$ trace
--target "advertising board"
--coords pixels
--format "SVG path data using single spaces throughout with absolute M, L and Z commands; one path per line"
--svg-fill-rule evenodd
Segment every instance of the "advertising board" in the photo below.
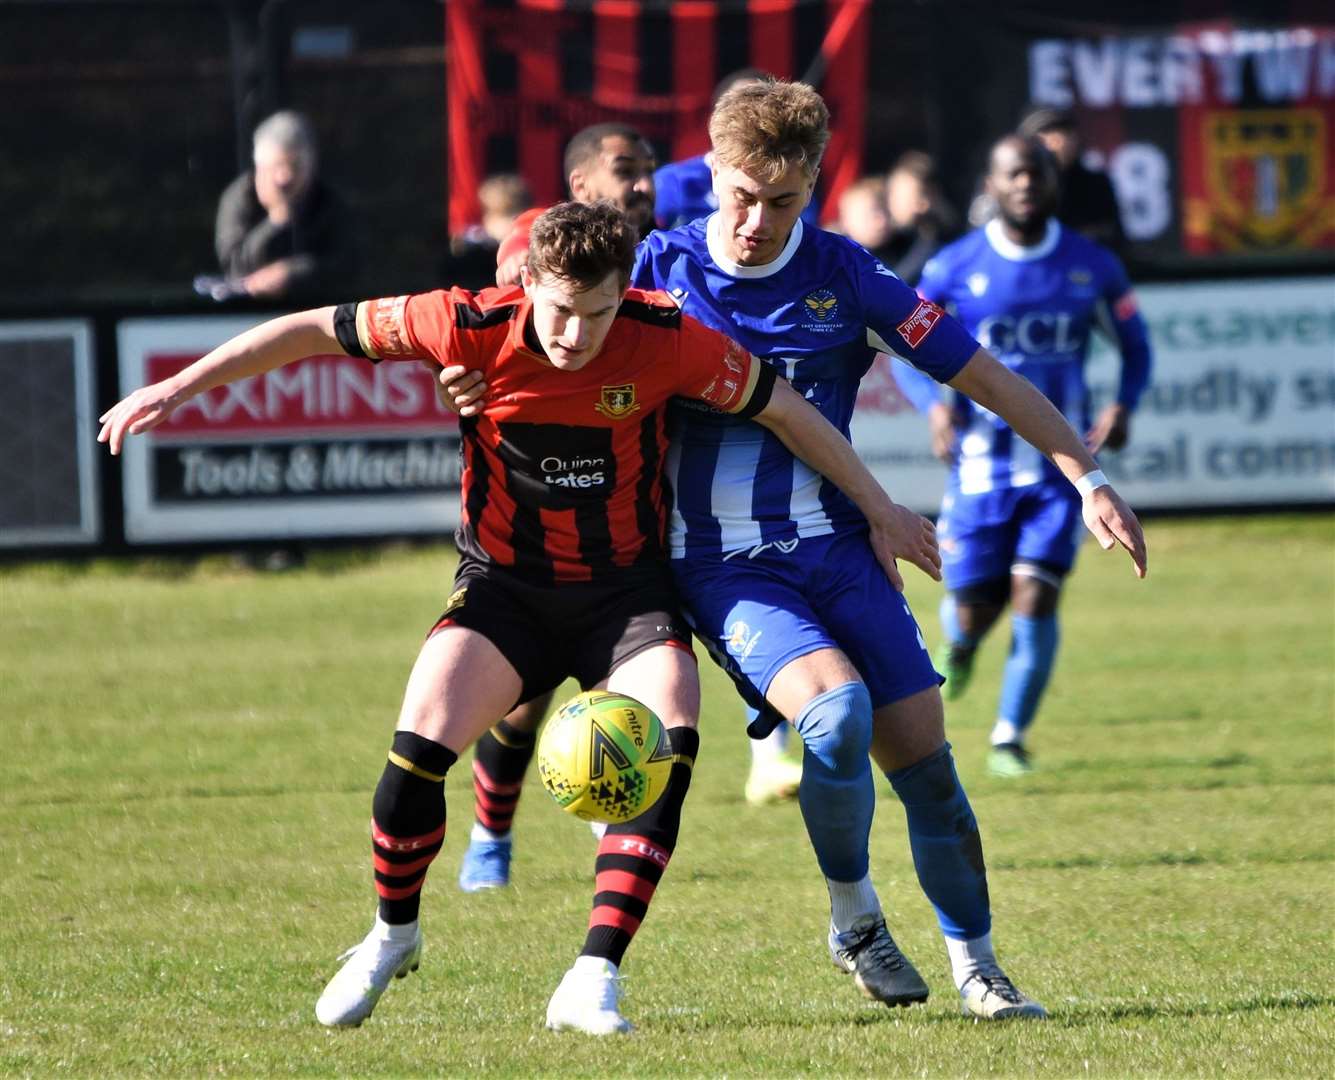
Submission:
M 415 363 L 376 364 L 342 355 L 311 357 L 272 372 L 209 391 L 184 404 L 156 431 L 127 439 L 124 451 L 125 533 L 130 543 L 425 533 L 449 534 L 457 524 L 459 479 L 458 420 L 436 400 L 430 371 Z M 254 322 L 253 318 L 203 317 L 126 319 L 118 327 L 121 393 L 127 394 L 139 386 L 170 376 Z

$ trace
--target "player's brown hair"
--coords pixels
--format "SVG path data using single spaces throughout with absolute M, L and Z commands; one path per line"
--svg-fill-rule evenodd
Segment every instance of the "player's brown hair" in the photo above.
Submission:
M 767 183 L 774 183 L 792 164 L 799 164 L 808 177 L 815 175 L 829 139 L 829 112 L 821 96 L 808 84 L 771 79 L 735 85 L 719 99 L 710 118 L 709 133 L 715 158 L 722 164 L 739 169 Z
M 616 207 L 606 202 L 591 204 L 564 202 L 551 207 L 534 221 L 530 235 L 528 265 L 532 277 L 555 277 L 575 284 L 582 290 L 594 287 L 616 270 L 622 288 L 629 282 L 637 240 L 636 231 Z

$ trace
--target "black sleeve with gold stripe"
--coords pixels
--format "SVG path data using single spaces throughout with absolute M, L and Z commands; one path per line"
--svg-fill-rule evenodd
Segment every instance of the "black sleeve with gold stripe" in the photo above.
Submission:
M 368 358 L 359 338 L 357 327 L 357 318 L 358 302 L 337 304 L 333 319 L 335 335 L 340 345 L 349 356 Z
M 752 418 L 765 409 L 772 396 L 777 376 L 775 369 L 758 358 L 752 360 L 758 367 L 756 384 L 747 403 L 732 415 L 744 418 Z

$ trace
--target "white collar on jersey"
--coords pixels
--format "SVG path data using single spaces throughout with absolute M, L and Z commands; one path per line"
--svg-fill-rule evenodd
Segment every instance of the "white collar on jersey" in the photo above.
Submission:
M 1060 238 L 1061 228 L 1054 216 L 1049 218 L 1044 236 L 1038 244 L 1028 247 L 1017 244 L 1005 236 L 1000 218 L 995 218 L 986 224 L 984 231 L 986 238 L 996 253 L 1011 261 L 1033 261 L 1049 255 L 1056 246 Z
M 802 240 L 804 226 L 800 218 L 796 221 L 787 243 L 777 258 L 768 263 L 757 266 L 742 266 L 733 262 L 724 253 L 721 239 L 718 234 L 721 220 L 717 211 L 708 218 L 706 226 L 706 236 L 709 255 L 718 268 L 731 277 L 755 279 L 768 277 L 783 269 L 793 257 Z

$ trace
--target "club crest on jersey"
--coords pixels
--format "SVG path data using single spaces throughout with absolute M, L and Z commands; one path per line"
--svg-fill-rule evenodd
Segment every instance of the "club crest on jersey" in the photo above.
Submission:
M 1093 280 L 1093 276 L 1090 270 L 1083 267 L 1073 267 L 1068 274 L 1068 279 L 1071 284 L 1079 286 L 1087 286 L 1091 284 Z
M 918 348 L 929 335 L 944 315 L 944 310 L 928 300 L 921 300 L 909 317 L 897 326 L 897 332 L 910 348 Z
M 966 284 L 971 294 L 975 297 L 982 297 L 986 291 L 989 281 L 988 275 L 978 272 L 969 275 L 966 280 Z
M 804 305 L 808 313 L 808 325 L 813 325 L 812 320 L 817 324 L 826 324 L 837 315 L 838 298 L 833 292 L 827 289 L 818 289 L 806 295 L 803 300 Z
M 601 390 L 601 399 L 594 407 L 597 412 L 614 419 L 623 418 L 639 410 L 640 405 L 636 398 L 635 383 L 610 386 L 603 386 Z

